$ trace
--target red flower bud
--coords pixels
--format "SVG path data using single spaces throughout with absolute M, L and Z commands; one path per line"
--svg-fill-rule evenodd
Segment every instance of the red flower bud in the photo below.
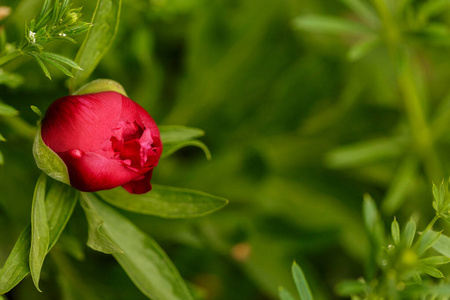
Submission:
M 63 97 L 55 101 L 48 109 L 42 122 L 41 133 L 43 142 L 60 157 L 67 167 L 71 185 L 80 190 L 90 192 L 114 188 L 120 185 L 131 193 L 138 194 L 145 193 L 151 190 L 150 181 L 153 169 L 157 164 L 162 152 L 162 146 L 159 131 L 156 124 L 150 115 L 139 105 L 125 96 L 116 92 L 108 91 L 98 93 Z

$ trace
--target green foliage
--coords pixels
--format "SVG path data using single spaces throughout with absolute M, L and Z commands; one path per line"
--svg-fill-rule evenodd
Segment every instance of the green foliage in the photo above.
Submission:
M 168 218 L 184 218 L 197 217 L 211 213 L 218 210 L 227 204 L 229 200 L 198 191 L 173 187 L 157 185 L 152 184 L 152 192 L 140 195 L 131 194 L 120 188 L 96 192 L 100 197 L 107 202 L 118 207 L 132 212 L 158 216 Z
M 450 262 L 450 256 L 448 256 L 449 238 L 436 231 L 432 230 L 434 224 L 441 217 L 446 217 L 441 212 L 440 208 L 445 207 L 448 196 L 448 183 L 442 182 L 439 188 L 433 185 L 433 194 L 434 198 L 433 205 L 436 211 L 436 216 L 414 242 L 416 235 L 416 224 L 413 219 L 408 222 L 402 235 L 399 224 L 395 218 L 391 225 L 391 236 L 388 242 L 381 239 L 373 239 L 375 254 L 370 257 L 368 267 L 377 269 L 370 272 L 374 277 L 367 280 L 345 281 L 336 286 L 336 292 L 342 296 L 396 299 L 412 299 L 412 294 L 415 298 L 419 295 L 425 296 L 433 294 L 432 290 L 438 287 L 429 280 L 424 281 L 422 277 L 427 275 L 439 279 L 444 278 L 444 274 L 437 268 Z M 380 223 L 379 214 L 372 198 L 366 197 L 363 206 L 363 210 L 369 235 L 374 235 L 376 227 L 380 231 L 384 231 L 384 225 Z M 445 256 L 436 256 L 429 251 L 431 247 Z M 421 292 L 414 294 L 417 288 Z
M 75 65 L 79 65 L 81 67 L 75 72 L 75 76 L 70 83 L 70 87 L 71 91 L 76 91 L 81 85 L 85 83 L 113 42 L 119 26 L 120 15 L 122 0 L 98 0 L 96 9 L 93 16 L 92 21 L 93 26 L 89 31 L 80 49 L 77 54 Z
M 108 238 L 110 245 L 116 245 L 124 251 L 113 251 L 112 254 L 138 288 L 147 296 L 151 299 L 163 299 L 186 300 L 193 299 L 180 276 L 168 257 L 154 240 L 141 231 L 129 221 L 111 208 L 101 202 L 90 194 L 83 193 L 81 198 L 87 217 L 91 216 L 99 221 L 99 226 L 95 228 L 98 232 L 97 236 L 101 235 L 103 239 L 102 243 Z

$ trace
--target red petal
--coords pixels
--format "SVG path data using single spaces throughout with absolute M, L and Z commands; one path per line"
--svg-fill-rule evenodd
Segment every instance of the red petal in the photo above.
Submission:
M 153 169 L 152 169 L 144 175 L 143 174 L 144 178 L 126 183 L 126 184 L 122 185 L 123 188 L 129 192 L 133 194 L 143 194 L 148 192 L 152 189 L 150 182 L 152 175 Z
M 102 92 L 102 93 L 63 97 L 55 101 L 48 109 L 42 124 L 42 137 L 44 141 L 50 148 L 56 152 L 65 152 L 71 149 L 79 149 L 85 152 L 89 152 L 93 151 L 101 153 L 104 146 L 104 142 L 110 139 L 111 135 L 111 129 L 115 127 L 119 119 L 122 108 L 122 95 L 115 92 Z
M 90 192 L 114 188 L 122 185 L 139 176 L 139 173 L 124 166 L 121 161 L 114 159 L 109 159 L 98 154 L 89 152 L 81 156 L 74 155 L 74 150 L 72 150 L 67 152 L 58 154 L 63 160 L 67 166 L 69 171 L 70 182 L 72 186 L 82 191 Z

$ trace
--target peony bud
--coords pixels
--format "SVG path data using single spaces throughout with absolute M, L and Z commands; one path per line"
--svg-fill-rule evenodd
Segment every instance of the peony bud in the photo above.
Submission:
M 114 188 L 120 185 L 130 193 L 139 194 L 148 192 L 151 188 L 150 181 L 153 169 L 157 164 L 162 152 L 162 147 L 159 131 L 156 124 L 150 115 L 139 105 L 122 94 L 112 91 L 70 96 L 58 99 L 49 107 L 42 122 L 40 133 L 36 139 L 34 149 L 35 158 L 39 167 L 50 176 L 64 182 L 64 171 L 61 166 L 55 167 L 58 163 L 54 157 L 50 159 L 48 152 L 55 152 L 65 165 L 71 185 L 79 190 L 90 192 Z M 55 165 L 49 166 L 50 162 Z

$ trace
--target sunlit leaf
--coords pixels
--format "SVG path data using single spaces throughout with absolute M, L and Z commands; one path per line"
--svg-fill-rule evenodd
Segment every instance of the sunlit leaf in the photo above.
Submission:
M 280 287 L 279 290 L 279 296 L 281 300 L 295 300 L 295 298 L 288 292 L 290 291 L 288 291 L 282 287 Z
M 423 234 L 414 247 L 416 248 L 416 252 L 419 256 L 423 254 L 426 250 L 433 246 L 440 239 L 441 233 L 442 232 L 431 231 L 433 230 L 428 230 L 423 233 Z
M 391 233 L 393 240 L 396 246 L 400 244 L 400 228 L 398 223 L 396 219 L 394 217 L 394 220 L 391 225 Z
M 30 262 L 30 272 L 35 286 L 40 292 L 39 283 L 41 270 L 49 245 L 50 238 L 45 204 L 45 197 L 47 176 L 42 173 L 38 180 L 34 193 L 32 205 L 31 230 L 31 242 L 29 264 Z
M 98 200 L 93 194 L 86 193 L 82 193 L 82 200 L 83 206 L 88 208 L 92 214 L 97 214 L 104 222 L 103 227 L 103 231 L 106 236 L 123 250 L 123 253 L 113 253 L 113 255 L 137 287 L 148 297 L 152 299 L 165 300 L 192 300 L 193 298 L 183 280 L 170 260 L 164 252 L 154 240 L 140 230 L 133 224 L 112 208 Z
M 433 277 L 438 278 L 443 278 L 444 276 L 442 273 L 442 272 L 435 268 L 427 265 L 419 265 L 418 268 L 421 271 Z
M 157 185 L 152 185 L 152 190 L 147 193 L 139 195 L 128 193 L 125 189 L 121 188 L 96 192 L 100 197 L 109 203 L 123 209 L 138 213 L 153 215 L 168 218 L 185 218 L 202 216 L 213 212 L 225 206 L 229 202 L 226 199 L 208 194 L 203 192 L 187 189 Z
M 367 34 L 371 32 L 371 30 L 359 23 L 354 22 L 346 20 L 341 18 L 325 16 L 314 15 L 300 16 L 293 20 L 293 24 L 295 28 L 306 30 L 312 32 L 326 33 L 339 34 Z
M 409 248 L 411 247 L 416 233 L 416 224 L 412 218 L 411 218 L 409 222 L 407 224 L 405 228 L 403 239 L 403 243 L 404 242 L 406 247 Z
M 5 116 L 14 116 L 18 114 L 18 111 L 14 108 L 13 107 L 6 104 L 0 102 L 0 115 Z
M 428 257 L 420 260 L 419 262 L 423 264 L 432 265 L 439 265 L 446 264 L 450 262 L 450 257 L 442 256 L 431 256 L 433 257 Z
M 340 296 L 342 297 L 346 297 L 364 292 L 365 286 L 363 282 L 355 280 L 346 280 L 338 283 L 335 289 L 336 293 Z
M 313 297 L 309 287 L 308 283 L 302 270 L 295 262 L 292 266 L 292 272 L 295 284 L 296 284 L 297 289 L 300 296 L 301 300 L 313 300 Z
M 450 238 L 447 236 L 443 234 L 441 234 L 439 240 L 433 245 L 433 249 L 434 249 L 440 253 L 447 257 L 450 257 Z

